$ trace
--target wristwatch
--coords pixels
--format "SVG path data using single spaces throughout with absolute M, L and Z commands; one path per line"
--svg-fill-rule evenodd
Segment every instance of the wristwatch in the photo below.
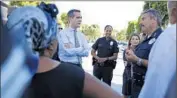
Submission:
M 141 66 L 142 64 L 142 59 L 140 58 L 138 58 L 137 65 Z

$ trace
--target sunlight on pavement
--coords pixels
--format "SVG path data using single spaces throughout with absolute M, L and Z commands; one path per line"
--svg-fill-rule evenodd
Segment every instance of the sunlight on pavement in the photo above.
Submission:
M 124 68 L 124 66 L 122 58 L 122 52 L 120 52 L 118 56 L 117 63 L 117 65 L 115 69 L 114 68 L 113 77 L 112 84 L 112 88 L 116 90 L 117 92 L 122 93 L 122 76 Z M 83 58 L 83 64 L 82 64 L 85 71 L 91 74 L 92 76 L 93 74 L 93 70 L 92 61 L 92 57 L 90 53 L 89 57 L 87 57 Z

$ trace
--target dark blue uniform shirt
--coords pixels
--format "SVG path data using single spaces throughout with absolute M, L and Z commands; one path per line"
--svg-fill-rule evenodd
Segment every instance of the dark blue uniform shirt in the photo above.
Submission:
M 118 53 L 119 51 L 118 47 L 117 42 L 113 39 L 106 40 L 106 37 L 101 37 L 103 38 L 99 38 L 95 43 L 96 44 L 93 44 L 92 48 L 97 51 L 97 56 L 100 57 L 108 57 L 113 56 L 114 53 Z
M 156 40 L 162 32 L 162 30 L 163 29 L 159 28 L 153 33 L 152 34 L 149 38 L 144 38 L 146 39 L 142 42 L 135 48 L 135 52 L 134 52 L 136 56 L 142 59 L 148 60 L 149 55 L 152 47 Z M 133 63 L 134 67 L 133 65 L 133 72 L 135 75 L 134 79 L 136 80 L 137 78 L 137 73 L 139 76 L 140 74 L 142 78 L 143 75 L 143 79 L 144 77 L 147 69 L 146 67 L 141 65 L 142 66 L 139 66 L 135 63 Z M 138 80 L 142 80 L 142 79 L 139 78 Z M 144 78 L 143 80 L 144 81 Z
M 140 57 L 140 58 L 148 60 L 149 54 L 152 47 L 159 35 L 161 34 L 162 30 L 163 29 L 159 28 L 148 38 L 147 38 L 141 43 L 136 47 L 135 52 L 136 56 Z

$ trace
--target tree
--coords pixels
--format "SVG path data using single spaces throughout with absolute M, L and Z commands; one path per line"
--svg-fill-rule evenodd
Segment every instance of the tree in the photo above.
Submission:
M 141 15 L 140 17 L 139 15 L 137 22 L 135 22 L 136 33 L 141 33 L 141 29 L 139 24 L 140 24 Z
M 117 38 L 118 30 L 114 29 L 113 28 L 112 37 L 117 40 Z
M 89 25 L 87 24 L 82 24 L 80 29 L 81 31 L 82 32 L 86 35 L 89 41 L 95 41 L 99 36 L 100 38 L 100 27 L 96 24 Z
M 10 1 L 10 6 L 19 6 L 17 7 L 22 6 L 36 6 L 42 2 L 40 1 Z M 45 3 L 49 3 L 49 0 L 46 0 Z M 43 2 L 44 2 L 44 1 L 43 0 Z
M 167 5 L 167 1 L 145 1 L 145 6 L 144 4 L 143 11 L 144 11 L 151 8 L 155 9 L 159 11 L 162 17 L 162 26 L 165 27 L 167 26 L 169 18 L 168 20 L 168 16 Z
M 122 29 L 121 31 L 117 33 L 116 38 L 118 41 L 126 41 L 126 29 Z
M 126 33 L 126 39 L 128 40 L 133 33 L 137 33 L 136 27 L 138 23 L 137 21 L 129 21 Z
M 61 19 L 59 18 L 61 17 L 57 17 L 57 22 L 63 29 L 65 26 L 65 25 Z
M 60 19 L 63 23 L 65 27 L 69 24 L 68 23 L 67 13 L 62 13 L 60 17 Z

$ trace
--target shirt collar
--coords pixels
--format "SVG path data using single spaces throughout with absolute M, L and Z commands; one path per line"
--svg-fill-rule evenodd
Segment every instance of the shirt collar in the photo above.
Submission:
M 111 37 L 109 37 L 108 40 L 109 42 L 111 39 Z M 104 38 L 106 40 L 107 40 L 105 36 Z
M 146 40 L 151 38 L 155 38 L 162 33 L 162 27 L 161 29 L 160 27 L 156 29 L 151 35 L 146 37 Z
M 147 38 L 150 38 L 151 36 L 152 35 L 148 35 Z
M 77 29 L 74 29 L 70 27 L 68 29 L 69 31 L 73 31 L 76 30 L 77 32 Z

